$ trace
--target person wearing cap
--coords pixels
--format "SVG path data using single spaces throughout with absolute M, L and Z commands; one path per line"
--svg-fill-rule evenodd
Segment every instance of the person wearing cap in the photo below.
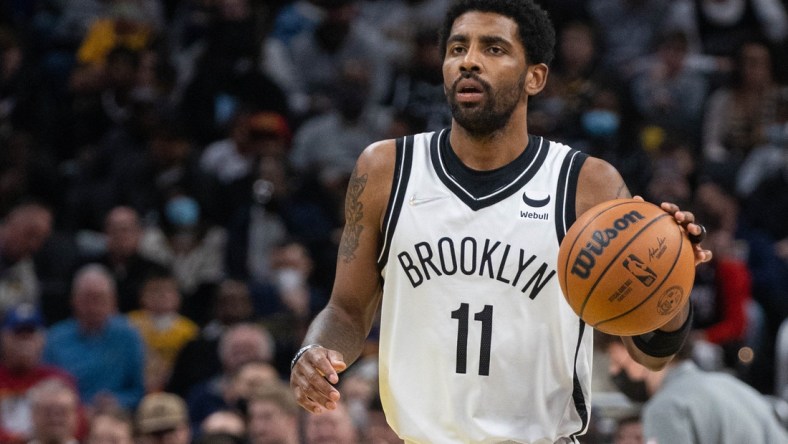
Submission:
M 156 444 L 160 443 L 173 444 L 190 444 L 192 436 L 186 404 L 180 396 L 165 392 L 157 392 L 146 395 L 140 403 L 136 411 L 136 428 L 140 444 Z
M 13 307 L 6 312 L 0 330 L 0 442 L 5 443 L 25 442 L 30 436 L 32 431 L 30 398 L 27 393 L 30 388 L 45 379 L 57 378 L 74 388 L 76 384 L 73 376 L 61 368 L 41 363 L 46 333 L 43 320 L 38 308 L 31 304 L 25 303 Z

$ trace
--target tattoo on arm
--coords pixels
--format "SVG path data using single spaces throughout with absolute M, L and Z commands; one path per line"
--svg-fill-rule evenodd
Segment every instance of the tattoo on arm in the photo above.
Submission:
M 359 177 L 354 169 L 352 176 L 349 181 L 345 204 L 345 226 L 341 241 L 339 248 L 339 254 L 346 263 L 349 262 L 355 258 L 355 253 L 359 245 L 359 241 L 363 226 L 361 222 L 363 215 L 363 204 L 359 201 L 360 197 L 363 192 L 367 182 L 368 176 L 365 174 Z

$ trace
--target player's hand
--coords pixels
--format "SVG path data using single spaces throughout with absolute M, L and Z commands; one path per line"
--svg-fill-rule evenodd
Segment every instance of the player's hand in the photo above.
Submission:
M 702 263 L 708 262 L 712 259 L 713 253 L 709 250 L 703 248 L 701 244 L 706 235 L 706 231 L 704 227 L 695 221 L 695 217 L 693 213 L 688 211 L 682 211 L 676 204 L 668 202 L 664 202 L 659 206 L 667 212 L 673 215 L 674 219 L 681 225 L 687 234 L 693 246 L 696 266 Z
M 308 350 L 297 360 L 291 372 L 290 385 L 299 404 L 305 409 L 313 413 L 321 413 L 326 410 L 336 409 L 340 396 L 339 391 L 334 387 L 339 381 L 338 373 L 344 371 L 347 366 L 341 353 L 322 347 L 316 347 Z
M 672 215 L 676 221 L 680 224 L 688 236 L 693 245 L 696 266 L 709 261 L 713 258 L 713 253 L 709 250 L 702 248 L 701 243 L 706 235 L 706 231 L 704 227 L 698 223 L 696 223 L 694 214 L 688 211 L 682 211 L 676 204 L 669 202 L 663 202 L 659 205 L 662 209 Z M 633 196 L 634 199 L 642 201 L 645 200 L 640 196 Z

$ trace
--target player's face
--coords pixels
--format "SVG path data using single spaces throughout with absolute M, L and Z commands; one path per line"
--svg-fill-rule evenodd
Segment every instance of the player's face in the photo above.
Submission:
M 476 135 L 486 135 L 502 128 L 507 124 L 517 105 L 525 106 L 526 100 L 525 82 L 527 70 L 525 52 L 518 35 L 518 26 L 514 20 L 498 14 L 474 11 L 464 14 L 455 20 L 448 38 L 443 65 L 444 88 L 455 121 L 470 133 Z

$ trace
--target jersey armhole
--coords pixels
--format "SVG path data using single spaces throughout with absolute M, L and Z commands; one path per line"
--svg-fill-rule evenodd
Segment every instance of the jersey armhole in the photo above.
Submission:
M 395 168 L 392 181 L 391 191 L 383 222 L 381 239 L 382 243 L 379 256 L 377 262 L 379 269 L 385 268 L 390 248 L 391 240 L 396 227 L 398 217 L 404 202 L 407 185 L 411 170 L 413 152 L 414 136 L 405 136 L 396 140 Z
M 577 187 L 580 170 L 589 155 L 573 149 L 564 157 L 559 174 L 557 194 L 555 213 L 556 212 L 555 225 L 559 246 L 566 233 L 576 219 L 576 201 Z

